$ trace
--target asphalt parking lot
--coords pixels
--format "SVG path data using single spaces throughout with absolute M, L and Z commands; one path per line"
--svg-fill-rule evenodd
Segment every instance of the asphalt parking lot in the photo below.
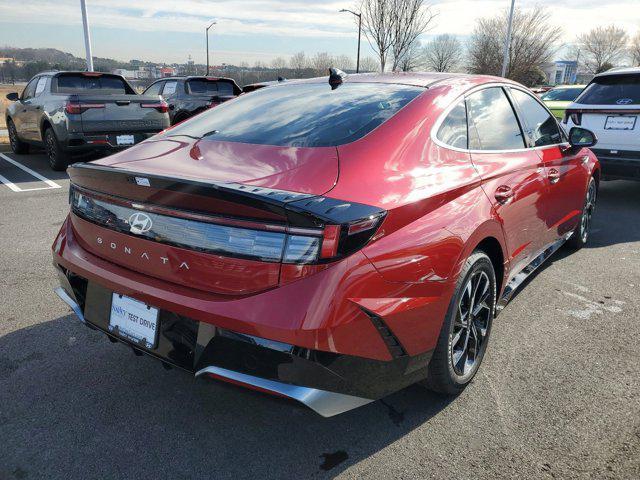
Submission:
M 0 395 L 0 479 L 271 478 L 558 478 L 639 479 L 640 467 L 640 182 L 606 182 L 602 185 L 590 247 L 574 254 L 562 248 L 531 280 L 496 320 L 487 356 L 474 383 L 456 399 L 444 399 L 415 386 L 346 414 L 326 419 L 292 403 L 219 383 L 196 381 L 184 372 L 163 370 L 159 362 L 147 357 L 138 358 L 128 349 L 81 325 L 51 291 L 57 284 L 48 249 L 67 212 L 67 175 L 50 171 L 42 155 L 16 156 L 5 152 L 0 158 Z

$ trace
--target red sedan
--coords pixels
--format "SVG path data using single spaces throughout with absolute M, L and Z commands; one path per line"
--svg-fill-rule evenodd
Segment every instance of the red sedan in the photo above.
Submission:
M 368 403 L 418 381 L 444 394 L 457 394 L 474 378 L 486 351 L 494 316 L 524 279 L 565 242 L 578 249 L 588 241 L 600 173 L 598 161 L 588 148 L 597 141 L 591 132 L 575 127 L 567 136 L 543 104 L 522 85 L 494 77 L 442 74 L 333 75 L 329 78 L 287 82 L 229 101 L 125 151 L 96 162 L 69 167 L 71 211 L 52 246 L 61 284 L 57 291 L 86 325 L 130 346 L 136 354 L 145 353 L 201 377 L 217 379 L 300 401 L 326 417 Z

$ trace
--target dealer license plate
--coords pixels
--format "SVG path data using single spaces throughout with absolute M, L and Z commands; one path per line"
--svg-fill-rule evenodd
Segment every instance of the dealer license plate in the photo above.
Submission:
M 605 129 L 610 130 L 634 130 L 637 118 L 636 116 L 608 116 L 605 123 Z
M 117 145 L 133 145 L 135 142 L 134 135 L 117 135 L 116 138 Z
M 133 342 L 148 349 L 154 348 L 156 343 L 158 327 L 158 309 L 147 305 L 143 302 L 137 300 L 126 296 L 113 293 L 111 307 L 109 327 L 109 331 L 123 338 Z

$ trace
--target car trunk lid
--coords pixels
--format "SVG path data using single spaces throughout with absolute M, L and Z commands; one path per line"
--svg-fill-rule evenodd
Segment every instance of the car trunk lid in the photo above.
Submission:
M 91 253 L 124 267 L 161 279 L 209 292 L 228 295 L 245 295 L 279 286 L 284 258 L 294 235 L 316 242 L 322 234 L 316 219 L 289 209 L 287 204 L 316 197 L 331 189 L 337 179 L 338 161 L 335 148 L 301 149 L 266 146 L 262 147 L 207 141 L 201 141 L 180 137 L 146 142 L 129 150 L 126 159 L 118 155 L 89 164 L 75 164 L 68 169 L 72 184 L 72 225 L 81 245 Z M 293 189 L 295 182 L 299 182 L 299 188 Z

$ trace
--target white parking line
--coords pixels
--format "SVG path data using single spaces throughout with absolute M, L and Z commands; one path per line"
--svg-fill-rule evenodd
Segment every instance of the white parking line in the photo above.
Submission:
M 12 159 L 6 155 L 0 152 L 0 157 L 45 183 L 49 186 L 47 187 L 42 187 L 26 189 L 23 189 L 17 186 L 3 176 L 0 175 L 0 181 L 13 191 L 16 192 L 26 192 L 31 191 L 53 189 L 62 188 L 60 185 L 49 179 L 48 179 L 37 172 L 31 169 Z

